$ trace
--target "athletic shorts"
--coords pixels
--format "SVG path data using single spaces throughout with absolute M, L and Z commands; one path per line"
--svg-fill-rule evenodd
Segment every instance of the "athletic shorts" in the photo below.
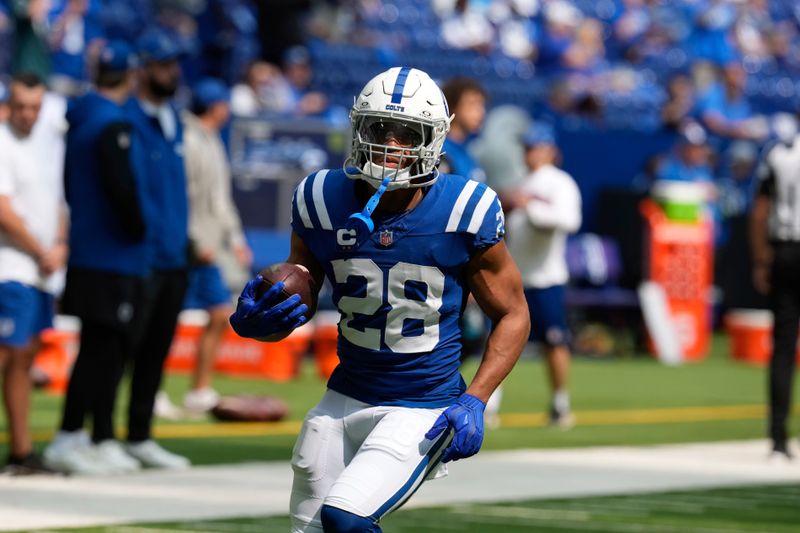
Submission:
M 568 344 L 570 338 L 569 331 L 567 327 L 563 284 L 546 288 L 528 288 L 524 291 L 531 319 L 531 329 L 529 340 L 533 342 L 537 342 L 552 346 L 559 346 Z
M 216 265 L 202 265 L 193 267 L 189 270 L 189 284 L 183 305 L 183 309 L 208 309 L 223 305 L 229 305 L 231 302 L 231 295 L 223 280 L 220 270 Z
M 45 329 L 52 327 L 54 315 L 54 297 L 50 294 L 33 287 L 12 281 L 0 282 L 0 345 L 4 345 L 16 347 L 24 347 Z

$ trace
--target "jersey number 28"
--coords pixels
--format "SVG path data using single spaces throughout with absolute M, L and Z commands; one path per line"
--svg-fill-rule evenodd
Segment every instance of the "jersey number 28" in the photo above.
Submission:
M 365 328 L 362 332 L 350 326 L 355 313 L 372 316 L 383 306 L 384 283 L 388 283 L 387 302 L 391 308 L 387 313 L 384 340 L 388 348 L 397 353 L 413 353 L 433 350 L 439 340 L 439 323 L 445 280 L 444 274 L 437 267 L 398 262 L 386 273 L 372 260 L 364 258 L 331 261 L 336 283 L 346 283 L 349 277 L 362 277 L 366 279 L 366 293 L 362 296 L 342 296 L 337 305 L 343 316 L 340 325 L 342 335 L 350 342 L 361 347 L 377 351 L 381 348 L 381 330 L 377 328 Z M 423 301 L 406 297 L 406 284 L 409 280 L 425 283 L 426 293 Z M 423 329 L 421 335 L 403 336 L 403 328 L 405 321 L 410 319 L 422 322 Z

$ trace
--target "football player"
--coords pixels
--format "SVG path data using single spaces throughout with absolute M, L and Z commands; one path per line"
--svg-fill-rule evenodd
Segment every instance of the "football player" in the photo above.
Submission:
M 519 273 L 505 246 L 503 213 L 495 192 L 483 184 L 457 175 L 439 174 L 437 166 L 451 117 L 439 86 L 425 73 L 414 68 L 394 67 L 371 79 L 358 96 L 352 110 L 353 139 L 350 155 L 342 169 L 317 171 L 301 181 L 293 197 L 291 251 L 287 261 L 306 266 L 320 286 L 326 277 L 333 287 L 333 300 L 340 313 L 338 348 L 340 363 L 331 376 L 322 400 L 307 414 L 293 452 L 294 479 L 291 500 L 292 532 L 380 532 L 379 519 L 403 504 L 425 479 L 444 475 L 447 462 L 477 454 L 483 439 L 483 413 L 487 399 L 514 366 L 526 341 L 530 325 Z M 256 300 L 255 290 L 261 280 L 258 276 L 246 285 L 230 322 L 238 335 L 265 340 L 279 340 L 304 323 L 307 307 L 296 294 L 279 303 L 280 281 Z M 470 292 L 494 324 L 479 369 L 468 387 L 459 372 L 460 340 L 459 320 Z

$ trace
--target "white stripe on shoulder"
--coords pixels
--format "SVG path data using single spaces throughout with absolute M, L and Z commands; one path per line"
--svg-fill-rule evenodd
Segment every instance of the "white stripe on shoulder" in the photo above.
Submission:
M 474 211 L 467 229 L 468 233 L 476 234 L 480 228 L 491 205 L 497 196 L 493 190 L 487 187 L 484 191 Z
M 332 226 L 325 202 L 323 192 L 324 181 L 329 171 L 326 169 L 318 172 L 315 176 L 313 186 L 313 201 L 322 229 L 327 230 L 333 230 Z
M 308 176 L 301 181 L 296 190 L 295 195 L 295 199 L 299 215 L 305 228 L 313 229 L 313 225 L 311 221 L 306 203 L 304 191 Z
M 478 186 L 478 182 L 471 180 L 466 183 L 464 188 L 459 195 L 452 210 L 446 227 L 445 232 L 455 232 L 458 228 L 460 222 L 463 216 L 465 208 L 476 187 Z

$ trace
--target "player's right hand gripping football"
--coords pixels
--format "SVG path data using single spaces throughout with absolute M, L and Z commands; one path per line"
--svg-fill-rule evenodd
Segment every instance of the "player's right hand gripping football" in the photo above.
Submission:
M 230 316 L 230 323 L 233 329 L 239 336 L 258 339 L 268 337 L 274 334 L 288 332 L 300 326 L 306 322 L 307 305 L 302 303 L 299 295 L 295 294 L 278 303 L 278 296 L 284 288 L 284 283 L 280 281 L 271 286 L 260 298 L 256 300 L 256 289 L 263 281 L 263 276 L 259 275 L 247 283 L 239 297 L 236 311 Z
M 485 403 L 478 398 L 465 392 L 458 399 L 455 404 L 447 408 L 440 416 L 425 436 L 426 439 L 433 440 L 444 431 L 449 428 L 453 429 L 454 435 L 450 444 L 444 451 L 442 457 L 443 463 L 472 456 L 478 452 L 482 444 L 484 433 L 484 417 Z

